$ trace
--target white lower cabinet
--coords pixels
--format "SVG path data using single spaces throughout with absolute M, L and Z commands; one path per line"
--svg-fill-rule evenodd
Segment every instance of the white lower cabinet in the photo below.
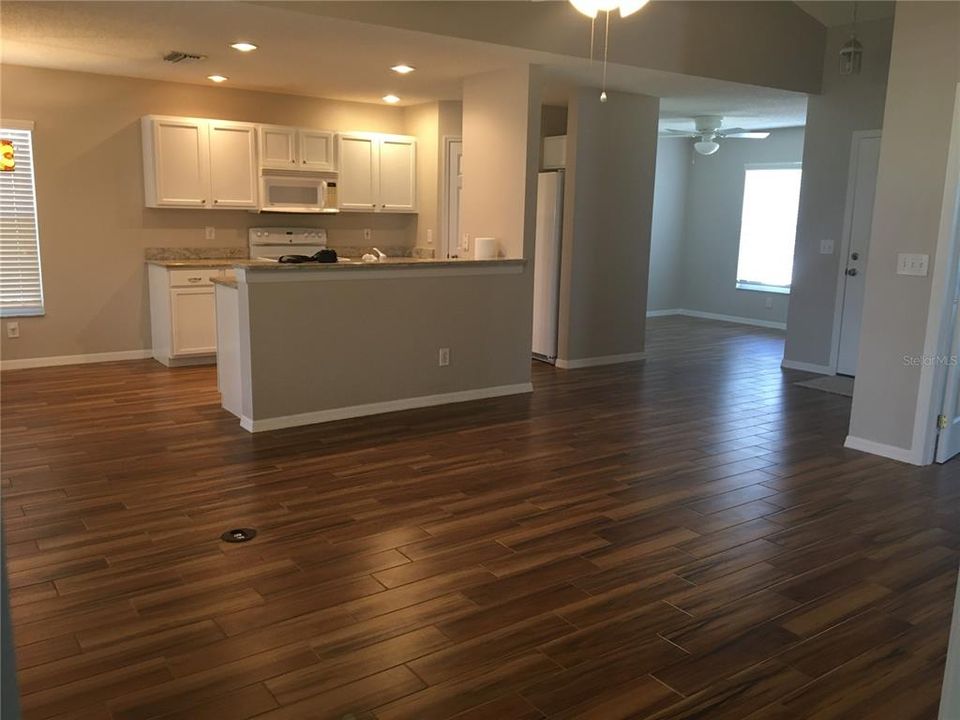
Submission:
M 149 265 L 149 274 L 152 347 L 154 359 L 168 366 L 211 363 L 216 362 L 217 332 L 214 286 L 211 279 L 226 276 L 227 267 L 187 269 Z

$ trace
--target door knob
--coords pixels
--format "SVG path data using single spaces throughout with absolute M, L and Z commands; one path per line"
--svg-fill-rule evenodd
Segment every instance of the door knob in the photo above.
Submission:
M 846 270 L 846 274 L 851 277 L 855 276 L 859 273 L 858 272 L 856 268 L 851 268 Z

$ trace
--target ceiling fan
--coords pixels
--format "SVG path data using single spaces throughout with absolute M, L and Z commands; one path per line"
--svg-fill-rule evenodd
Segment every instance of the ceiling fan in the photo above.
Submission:
M 665 129 L 666 133 L 677 136 L 695 138 L 699 140 L 694 144 L 694 148 L 700 155 L 711 155 L 717 152 L 720 146 L 718 141 L 727 138 L 752 139 L 766 139 L 771 133 L 764 131 L 750 131 L 740 128 L 722 128 L 723 117 L 712 116 L 698 116 L 694 118 L 696 131 Z

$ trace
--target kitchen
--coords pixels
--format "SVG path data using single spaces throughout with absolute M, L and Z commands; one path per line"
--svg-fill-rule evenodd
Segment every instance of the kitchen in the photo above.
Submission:
M 216 362 L 223 407 L 239 417 L 242 426 L 250 432 L 410 408 L 532 391 L 529 376 L 529 345 L 524 352 L 522 332 L 506 332 L 489 318 L 505 317 L 524 300 L 524 259 L 501 252 L 497 237 L 447 239 L 447 258 L 434 258 L 434 247 L 376 247 L 371 229 L 363 228 L 363 245 L 331 247 L 322 219 L 349 212 L 358 216 L 417 215 L 420 177 L 436 187 L 442 172 L 434 154 L 418 168 L 418 138 L 410 135 L 279 126 L 231 120 L 151 115 L 141 118 L 145 207 L 161 209 L 252 212 L 272 223 L 248 229 L 248 257 L 215 257 L 216 249 L 177 247 L 147 250 L 153 358 L 170 367 Z M 317 217 L 317 225 L 288 228 L 273 219 Z M 303 377 L 323 378 L 321 382 L 290 382 Z

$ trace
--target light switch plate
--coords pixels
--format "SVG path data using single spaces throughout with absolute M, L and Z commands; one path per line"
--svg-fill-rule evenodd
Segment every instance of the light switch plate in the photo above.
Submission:
M 826 238 L 821 240 L 820 249 L 820 254 L 832 255 L 834 252 L 834 243 L 833 239 Z
M 923 254 L 900 253 L 897 257 L 897 274 L 911 276 L 926 276 L 928 273 L 929 255 Z
M 215 239 L 216 231 L 215 227 L 211 226 L 205 226 L 205 239 L 210 240 Z

